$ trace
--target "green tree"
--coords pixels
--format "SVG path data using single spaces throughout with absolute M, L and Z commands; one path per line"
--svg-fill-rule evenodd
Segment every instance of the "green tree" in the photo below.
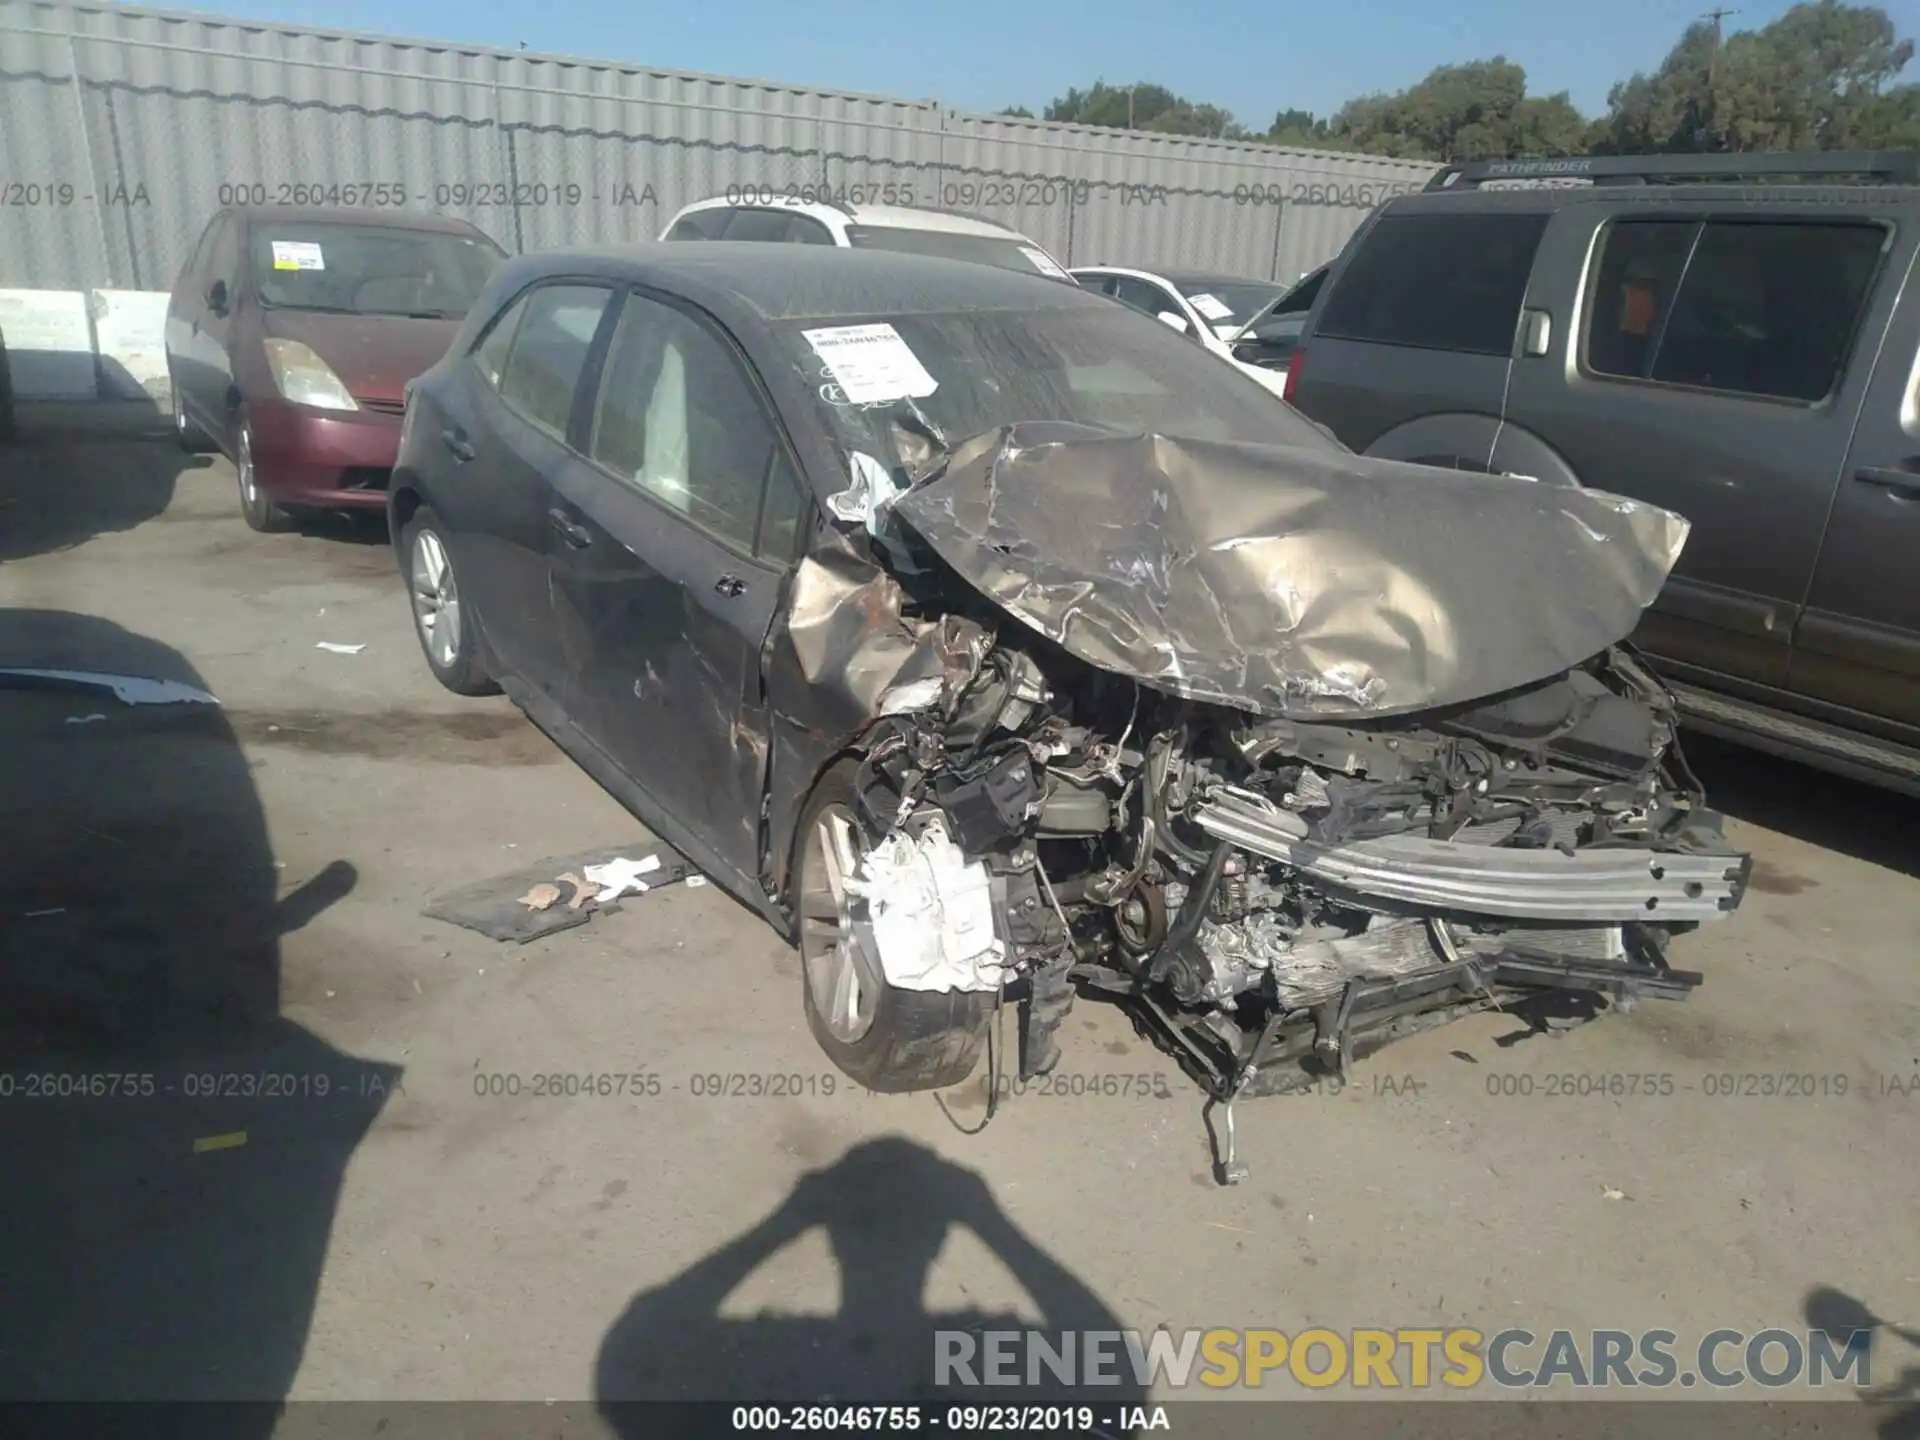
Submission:
M 1765 27 L 1720 37 L 1709 21 L 1691 25 L 1653 74 L 1638 73 L 1612 88 L 1608 115 L 1593 138 L 1599 148 L 1618 153 L 1810 150 L 1851 148 L 1864 144 L 1913 145 L 1915 105 L 1911 86 L 1887 88 L 1914 55 L 1913 41 L 1901 39 L 1885 9 L 1826 0 L 1807 0 Z
M 1045 106 L 1045 120 L 1121 128 L 1131 128 L 1162 133 L 1233 139 L 1246 139 L 1246 130 L 1222 107 L 1192 101 L 1156 84 L 1142 82 L 1128 86 L 1109 85 L 1100 79 L 1087 89 L 1072 88 Z
M 1588 126 L 1565 92 L 1545 97 L 1527 97 L 1524 68 L 1500 55 L 1489 60 L 1439 67 L 1413 86 L 1396 94 L 1373 94 L 1351 101 L 1332 118 L 1330 131 L 1356 149 L 1377 154 L 1425 160 L 1461 160 L 1534 156 L 1584 149 Z

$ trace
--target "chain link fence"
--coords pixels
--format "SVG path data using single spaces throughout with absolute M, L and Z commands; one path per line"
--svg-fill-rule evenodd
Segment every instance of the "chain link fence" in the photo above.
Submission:
M 782 196 L 963 210 L 993 219 L 1033 237 L 1065 263 L 1193 269 L 1288 281 L 1330 257 L 1380 199 L 1420 188 L 1432 165 L 966 115 L 937 104 L 255 24 L 117 6 L 0 2 L 0 287 L 168 289 L 212 212 L 230 204 L 284 204 L 429 211 L 468 218 L 513 253 L 556 246 L 627 244 L 655 239 L 681 205 L 712 196 Z

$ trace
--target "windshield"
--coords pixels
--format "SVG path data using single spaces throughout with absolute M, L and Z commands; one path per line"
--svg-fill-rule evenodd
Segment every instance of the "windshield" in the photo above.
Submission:
M 1119 305 L 1096 305 L 1056 310 L 998 310 L 882 316 L 858 326 L 844 320 L 787 322 L 780 327 L 781 343 L 809 377 L 817 377 L 817 401 L 839 443 L 849 452 L 864 451 L 893 469 L 917 470 L 914 438 L 897 430 L 893 421 L 918 414 L 940 431 L 949 446 L 1002 425 L 1040 421 L 1070 422 L 1117 434 L 1157 433 L 1193 439 L 1288 445 L 1323 450 L 1341 447 L 1266 390 L 1164 325 Z M 889 325 L 906 350 L 882 336 L 891 375 L 911 374 L 915 361 L 936 384 L 931 394 L 917 400 L 852 403 L 816 346 L 834 354 L 838 337 L 873 339 L 879 322 Z
M 1283 293 L 1283 287 L 1269 283 L 1246 281 L 1211 282 L 1203 281 L 1177 282 L 1181 293 L 1208 324 L 1217 327 L 1224 325 L 1242 326 L 1256 313 Z
M 401 315 L 460 320 L 506 255 L 484 238 L 453 233 L 371 225 L 316 223 L 255 224 L 251 232 L 251 268 L 261 303 L 269 308 L 375 315 Z
M 1020 238 L 884 226 L 851 225 L 847 231 L 849 243 L 855 248 L 872 248 L 982 263 L 1021 273 L 1038 273 L 1073 283 L 1071 277 L 1040 248 Z

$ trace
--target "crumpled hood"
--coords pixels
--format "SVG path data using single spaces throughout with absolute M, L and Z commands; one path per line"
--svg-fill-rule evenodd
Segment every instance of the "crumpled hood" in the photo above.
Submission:
M 1232 444 L 1143 435 L 1114 438 L 1048 423 L 1003 427 L 960 445 L 943 468 L 898 497 L 891 507 L 950 567 L 1013 615 L 1089 663 L 1176 695 L 1266 714 L 1327 719 L 1378 717 L 1466 702 L 1546 678 L 1580 663 L 1631 633 L 1681 553 L 1690 524 L 1678 514 L 1610 494 L 1530 480 L 1279 446 Z

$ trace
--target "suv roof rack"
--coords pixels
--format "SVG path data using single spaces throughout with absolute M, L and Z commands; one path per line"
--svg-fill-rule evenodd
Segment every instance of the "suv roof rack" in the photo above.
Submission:
M 1837 151 L 1831 152 L 1583 157 L 1477 161 L 1447 165 L 1426 184 L 1425 191 L 1469 190 L 1494 180 L 1588 180 L 1595 186 L 1754 181 L 1799 182 L 1820 181 L 1911 185 L 1920 183 L 1920 151 Z

